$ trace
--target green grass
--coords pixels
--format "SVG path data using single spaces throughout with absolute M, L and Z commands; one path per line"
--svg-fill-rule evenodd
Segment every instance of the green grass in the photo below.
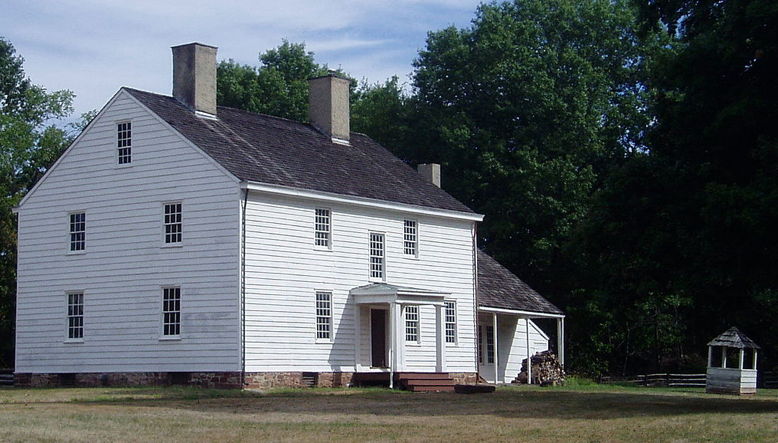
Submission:
M 492 394 L 416 394 L 376 388 L 356 389 L 282 389 L 264 392 L 173 387 L 38 389 L 0 388 L 0 441 L 242 441 L 246 440 L 305 441 L 335 440 L 454 441 L 488 440 L 515 441 L 778 441 L 778 391 L 760 390 L 757 396 L 746 398 L 705 394 L 700 389 L 668 389 L 594 384 L 585 380 L 573 379 L 565 387 L 502 387 Z

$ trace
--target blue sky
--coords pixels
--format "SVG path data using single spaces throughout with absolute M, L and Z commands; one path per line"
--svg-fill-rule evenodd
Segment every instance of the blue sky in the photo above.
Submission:
M 309 50 L 315 52 L 317 62 L 336 68 L 340 67 L 356 78 L 378 83 L 395 74 L 407 83 L 412 61 L 424 44 L 427 32 L 451 25 L 464 28 L 470 24 L 479 0 L 396 0 L 392 1 L 350 0 L 321 1 L 303 0 L 266 1 L 190 0 L 186 1 L 86 0 L 39 1 L 35 0 L 5 0 L 0 15 L 0 35 L 11 41 L 25 60 L 25 70 L 32 81 L 50 90 L 69 89 L 75 93 L 76 115 L 102 106 L 120 86 L 128 86 L 170 95 L 172 74 L 170 46 L 196 41 L 218 46 L 218 60 L 232 58 L 241 63 L 258 65 L 258 53 L 279 46 L 283 37 L 292 42 L 305 42 Z

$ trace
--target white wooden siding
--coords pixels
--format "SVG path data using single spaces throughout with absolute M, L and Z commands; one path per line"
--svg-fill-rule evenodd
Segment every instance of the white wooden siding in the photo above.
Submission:
M 368 231 L 385 232 L 386 283 L 450 292 L 457 302 L 458 316 L 458 344 L 447 346 L 447 365 L 450 372 L 475 372 L 474 345 L 473 282 L 471 222 L 445 220 L 440 218 L 413 216 L 419 223 L 419 258 L 403 255 L 403 221 L 407 214 L 378 209 L 332 204 L 332 249 L 324 250 L 314 247 L 314 210 L 319 205 L 314 201 L 250 192 L 247 213 L 246 256 L 246 371 L 352 371 L 354 367 L 354 311 L 348 290 L 369 283 L 368 264 Z M 405 365 L 408 370 L 435 371 L 435 314 L 432 306 L 420 306 L 421 346 L 405 346 Z M 333 343 L 315 343 L 315 290 L 332 290 Z M 361 351 L 363 364 L 370 365 L 370 320 L 368 307 L 362 307 Z
M 16 372 L 226 371 L 240 369 L 239 333 L 239 194 L 236 180 L 223 172 L 211 160 L 157 120 L 125 92 L 121 91 L 25 202 L 19 212 L 19 233 Z M 160 341 L 162 285 L 181 285 L 181 341 Z M 84 291 L 84 343 L 65 343 L 65 292 L 74 290 Z M 162 248 L 162 202 L 183 201 L 183 247 Z M 82 210 L 86 212 L 86 253 L 67 255 L 67 211 Z M 132 120 L 132 166 L 117 166 L 116 121 Z

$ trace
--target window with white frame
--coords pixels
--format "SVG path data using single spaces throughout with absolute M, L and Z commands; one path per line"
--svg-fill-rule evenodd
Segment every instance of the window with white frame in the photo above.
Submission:
M 67 293 L 67 316 L 68 326 L 67 337 L 71 340 L 79 340 L 83 339 L 83 328 L 84 324 L 83 313 L 83 292 L 74 292 L 72 293 Z
M 181 320 L 181 312 L 180 308 L 181 294 L 180 287 L 165 287 L 163 290 L 162 317 L 162 335 L 166 337 L 176 337 L 180 336 Z
M 69 213 L 69 251 L 85 251 L 85 213 L 83 212 Z
M 132 159 L 131 156 L 131 122 L 123 122 L 117 124 L 117 137 L 118 159 L 118 164 L 130 164 Z
M 457 343 L 456 302 L 452 301 L 445 301 L 445 335 L 446 343 L 453 343 Z
M 405 334 L 407 342 L 411 342 L 418 343 L 420 338 L 419 329 L 419 306 L 405 306 Z
M 418 235 L 417 222 L 414 220 L 404 220 L 404 254 L 407 255 L 417 256 L 418 252 Z
M 382 280 L 385 278 L 385 249 L 384 234 L 372 232 L 369 235 L 370 274 L 371 279 Z
M 182 243 L 182 206 L 181 202 L 175 202 L 173 203 L 168 203 L 164 204 L 164 240 L 165 244 L 178 244 Z
M 486 334 L 486 355 L 488 364 L 494 364 L 494 326 L 485 326 Z
M 316 291 L 316 324 L 317 332 L 316 339 L 325 341 L 331 340 L 332 332 L 332 293 L 324 291 Z
M 317 208 L 315 211 L 315 246 L 319 247 L 330 248 L 331 242 L 331 213 L 329 209 Z

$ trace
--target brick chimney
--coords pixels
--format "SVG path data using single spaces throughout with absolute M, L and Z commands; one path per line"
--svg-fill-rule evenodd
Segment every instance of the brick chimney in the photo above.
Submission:
M 428 164 L 419 164 L 417 168 L 419 174 L 427 181 L 431 183 L 440 188 L 441 186 L 441 168 L 440 164 L 434 163 L 430 163 Z
M 326 75 L 309 79 L 310 92 L 309 97 L 309 119 L 312 125 L 320 131 L 331 137 L 334 142 L 348 143 L 350 134 L 350 122 L 349 91 L 350 81 L 332 72 Z
M 190 43 L 172 47 L 173 57 L 173 97 L 186 105 L 197 113 L 215 116 L 217 112 L 216 97 L 216 58 L 217 48 L 199 43 Z

